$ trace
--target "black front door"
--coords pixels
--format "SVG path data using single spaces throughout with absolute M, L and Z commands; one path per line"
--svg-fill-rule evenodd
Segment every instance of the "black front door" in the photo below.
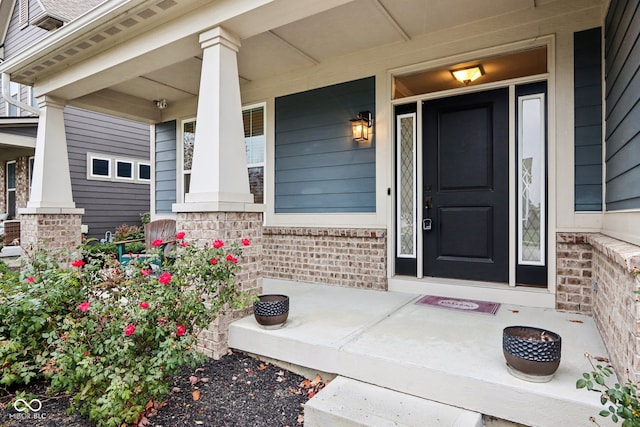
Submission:
M 508 282 L 509 229 L 508 224 L 509 215 L 508 142 L 509 115 L 508 110 L 508 88 L 423 102 L 423 191 L 424 275 L 428 276 L 499 282 Z

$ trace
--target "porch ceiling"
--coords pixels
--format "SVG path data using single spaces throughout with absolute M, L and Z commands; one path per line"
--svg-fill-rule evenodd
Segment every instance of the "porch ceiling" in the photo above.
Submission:
M 68 31 L 57 43 L 41 46 L 35 61 L 26 56 L 3 64 L 0 69 L 10 73 L 13 81 L 36 86 L 36 94 L 51 94 L 68 100 L 71 104 L 149 122 L 161 121 L 161 115 L 152 101 L 165 98 L 171 107 L 195 102 L 199 88 L 201 59 L 197 36 L 203 29 L 219 24 L 239 34 L 242 40 L 238 61 L 241 83 L 258 80 L 300 68 L 316 66 L 331 58 L 374 47 L 407 41 L 420 35 L 530 8 L 543 7 L 558 0 L 495 0 L 488 2 L 465 0 L 306 0 L 303 8 L 297 0 L 281 0 L 246 2 L 245 7 L 231 1 L 183 0 L 114 0 L 100 6 L 92 19 L 81 18 L 58 31 Z M 107 8 L 109 4 L 122 4 L 128 7 L 125 13 L 122 6 Z

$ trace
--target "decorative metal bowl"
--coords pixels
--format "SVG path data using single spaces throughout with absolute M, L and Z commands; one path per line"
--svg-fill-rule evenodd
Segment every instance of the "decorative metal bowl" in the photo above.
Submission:
M 503 351 L 510 373 L 519 378 L 534 382 L 545 382 L 550 381 L 560 364 L 561 352 L 561 337 L 554 332 L 539 328 L 526 326 L 510 326 L 503 329 Z
M 288 317 L 289 309 L 289 298 L 287 295 L 275 294 L 267 294 L 258 296 L 258 301 L 254 301 L 254 316 L 258 324 L 266 328 L 275 328 L 284 326 L 285 323 Z

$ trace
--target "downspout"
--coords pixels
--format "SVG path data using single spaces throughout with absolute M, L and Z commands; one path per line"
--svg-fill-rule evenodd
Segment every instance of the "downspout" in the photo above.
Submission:
M 40 110 L 28 104 L 22 102 L 10 96 L 10 75 L 7 73 L 2 73 L 2 99 L 11 104 L 19 108 L 30 112 L 35 115 L 39 115 Z

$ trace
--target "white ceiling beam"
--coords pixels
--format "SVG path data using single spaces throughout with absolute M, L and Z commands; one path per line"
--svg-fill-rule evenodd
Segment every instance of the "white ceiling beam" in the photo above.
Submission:
M 150 123 L 156 123 L 161 121 L 162 116 L 161 112 L 152 101 L 108 89 L 104 89 L 97 92 L 74 99 L 69 101 L 69 105 L 116 116 L 132 120 Z
M 275 40 L 282 44 L 284 46 L 292 50 L 313 64 L 317 66 L 320 62 L 299 48 L 283 38 L 270 29 L 267 33 Z
M 373 4 L 375 5 L 378 10 L 389 23 L 402 38 L 406 41 L 412 40 L 408 34 L 399 24 L 395 19 L 388 11 L 381 2 L 380 0 L 373 0 Z
M 197 96 L 198 94 L 197 93 L 193 93 L 178 87 L 171 85 L 168 84 L 161 81 L 150 78 L 143 75 L 139 77 L 139 78 L 143 79 L 152 83 L 159 86 L 170 89 L 178 91 L 192 96 Z

